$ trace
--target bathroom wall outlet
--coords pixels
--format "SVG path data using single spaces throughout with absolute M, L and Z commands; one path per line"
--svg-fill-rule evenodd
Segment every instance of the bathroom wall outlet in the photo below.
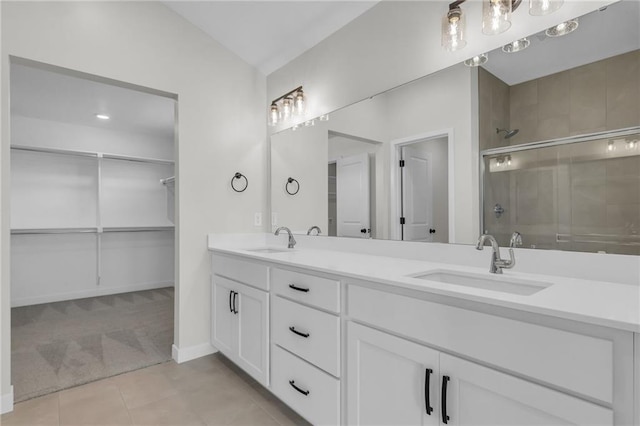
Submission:
M 262 226 L 262 213 L 260 212 L 256 212 L 254 215 L 254 226 L 259 227 L 257 226 Z

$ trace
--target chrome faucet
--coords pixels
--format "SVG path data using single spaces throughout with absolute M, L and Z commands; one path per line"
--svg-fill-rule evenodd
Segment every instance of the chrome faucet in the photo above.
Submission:
M 513 248 L 523 245 L 522 236 L 519 232 L 515 231 L 511 236 L 509 246 Z
M 491 244 L 493 252 L 492 253 L 490 267 L 490 273 L 503 274 L 502 269 L 509 269 L 515 267 L 515 260 L 514 253 L 512 248 L 509 249 L 510 259 L 511 260 L 501 259 L 499 246 L 495 238 L 491 235 L 487 234 L 484 234 L 479 237 L 476 248 L 478 250 L 483 250 L 486 240 L 488 240 Z
M 296 242 L 290 229 L 286 227 L 280 227 L 275 231 L 275 235 L 278 236 L 281 230 L 282 231 L 286 231 L 288 234 L 288 247 L 289 249 L 293 249 L 296 243 Z
M 321 233 L 321 229 L 317 226 L 314 225 L 309 228 L 307 232 L 307 235 L 311 235 L 312 231 L 315 230 L 317 231 L 316 235 L 320 235 Z

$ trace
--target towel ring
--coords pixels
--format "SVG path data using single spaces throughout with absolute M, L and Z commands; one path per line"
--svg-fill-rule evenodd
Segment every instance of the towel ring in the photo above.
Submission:
M 289 177 L 285 186 L 285 189 L 287 193 L 291 195 L 295 195 L 299 192 L 300 186 L 299 182 L 295 179 L 291 177 Z M 291 192 L 289 189 L 289 184 L 295 183 L 296 184 L 296 188 L 295 192 Z
M 232 189 L 236 192 L 243 192 L 247 189 L 248 185 L 248 179 L 244 175 L 239 172 L 236 172 L 234 176 L 232 177 L 231 181 L 231 185 Z M 241 179 L 244 178 L 245 183 L 243 188 L 241 189 L 236 188 L 234 184 L 235 180 L 239 180 Z

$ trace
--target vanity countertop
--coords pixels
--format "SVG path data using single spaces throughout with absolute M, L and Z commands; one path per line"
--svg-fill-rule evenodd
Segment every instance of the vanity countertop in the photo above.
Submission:
M 302 248 L 270 253 L 263 253 L 248 250 L 259 246 L 230 244 L 209 239 L 209 251 L 225 254 L 230 254 L 267 262 L 286 267 L 299 267 L 312 271 L 326 273 L 398 287 L 427 292 L 471 301 L 566 319 L 628 331 L 640 333 L 640 285 L 623 284 L 518 272 L 517 267 L 497 276 L 488 272 L 489 257 L 491 252 L 489 248 L 482 252 L 487 258 L 487 268 L 483 268 L 350 252 L 310 248 Z M 463 274 L 467 273 L 490 279 L 509 279 L 540 282 L 551 285 L 533 294 L 522 295 L 409 277 L 430 271 L 453 271 Z M 278 244 L 277 249 L 285 249 Z

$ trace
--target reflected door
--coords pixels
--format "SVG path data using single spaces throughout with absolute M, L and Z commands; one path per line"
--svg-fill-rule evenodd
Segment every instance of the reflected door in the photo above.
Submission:
M 404 219 L 402 239 L 408 241 L 432 241 L 432 235 L 431 230 L 433 226 L 432 215 L 433 193 L 432 189 L 430 156 L 425 150 L 417 146 L 407 146 L 402 148 L 402 156 L 404 163 L 402 171 L 402 215 Z
M 366 152 L 358 155 L 340 158 L 336 163 L 336 208 L 337 236 L 370 238 L 370 194 L 369 190 L 370 178 L 369 156 Z

